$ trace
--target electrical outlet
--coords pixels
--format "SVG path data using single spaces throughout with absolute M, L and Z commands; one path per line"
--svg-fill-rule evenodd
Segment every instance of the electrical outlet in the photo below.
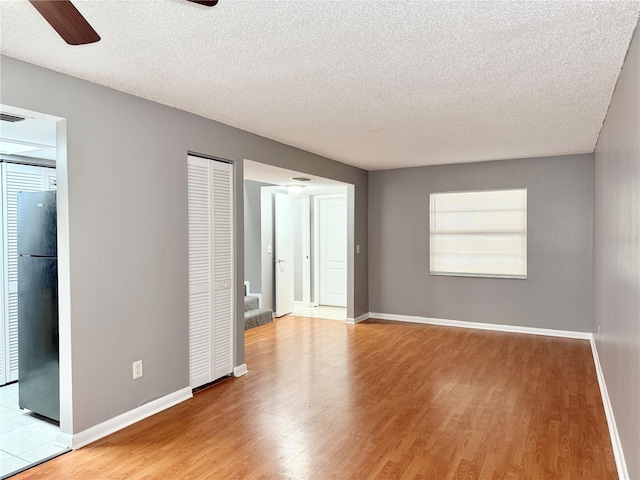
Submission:
M 135 379 L 139 378 L 143 376 L 143 369 L 142 360 L 137 360 L 139 361 L 133 362 L 133 379 Z

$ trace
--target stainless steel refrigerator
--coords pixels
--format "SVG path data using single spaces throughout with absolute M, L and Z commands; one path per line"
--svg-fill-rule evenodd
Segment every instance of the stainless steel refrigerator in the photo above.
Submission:
M 59 421 L 59 354 L 58 319 L 57 231 L 56 191 L 18 193 L 17 243 L 18 259 L 18 316 L 19 406 L 52 420 Z

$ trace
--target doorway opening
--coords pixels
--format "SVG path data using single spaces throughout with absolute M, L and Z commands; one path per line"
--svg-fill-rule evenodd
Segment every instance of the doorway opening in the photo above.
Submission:
M 349 271 L 353 268 L 348 253 L 354 243 L 348 223 L 355 217 L 348 215 L 349 209 L 354 209 L 355 187 L 346 183 L 272 166 L 249 160 L 244 160 L 245 288 L 247 296 L 256 300 L 260 308 L 272 311 L 275 318 L 290 314 L 301 316 L 346 321 L 351 309 L 353 286 L 349 284 Z
M 2 116 L 2 137 L 0 141 L 0 241 L 2 245 L 0 260 L 0 420 L 0 477 L 9 476 L 67 451 L 67 446 L 59 443 L 61 414 L 60 359 L 61 343 L 59 334 L 58 229 L 58 159 L 66 157 L 64 119 L 7 105 L 0 105 Z M 68 268 L 68 260 L 63 268 Z M 66 199 L 66 181 L 64 195 Z

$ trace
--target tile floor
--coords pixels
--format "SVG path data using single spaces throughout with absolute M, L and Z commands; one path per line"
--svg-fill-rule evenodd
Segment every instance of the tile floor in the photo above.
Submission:
M 307 307 L 298 305 L 295 305 L 292 314 L 298 316 L 303 316 L 315 318 L 319 318 L 343 321 L 346 319 L 346 308 L 330 306 Z
M 35 417 L 27 410 L 20 410 L 18 406 L 18 384 L 14 383 L 0 388 L 0 478 L 5 478 L 11 473 L 47 458 L 65 451 L 64 447 L 56 443 L 56 438 L 60 427 Z

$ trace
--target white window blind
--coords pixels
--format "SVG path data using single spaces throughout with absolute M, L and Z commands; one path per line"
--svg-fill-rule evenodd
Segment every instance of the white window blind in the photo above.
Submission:
M 526 278 L 527 272 L 527 189 L 522 189 L 434 193 L 430 194 L 430 270 L 432 274 L 467 276 Z

